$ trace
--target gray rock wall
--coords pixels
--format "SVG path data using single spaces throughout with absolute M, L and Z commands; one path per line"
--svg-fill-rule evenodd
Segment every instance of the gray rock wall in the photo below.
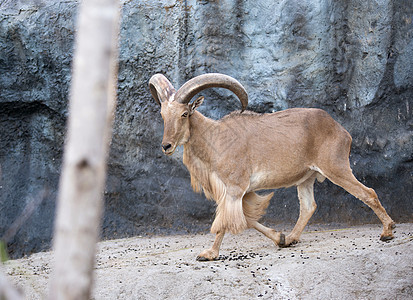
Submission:
M 188 173 L 181 162 L 182 149 L 171 158 L 163 156 L 160 149 L 163 127 L 158 107 L 151 98 L 146 84 L 152 74 L 162 71 L 177 88 L 193 76 L 208 72 L 222 72 L 237 78 L 246 88 L 250 96 L 250 109 L 260 112 L 269 112 L 292 107 L 319 107 L 325 109 L 353 135 L 353 144 L 351 161 L 354 172 L 362 182 L 375 189 L 388 212 L 397 222 L 413 221 L 413 45 L 413 6 L 410 0 L 284 1 L 259 0 L 255 1 L 122 1 L 122 17 L 120 44 L 118 103 L 105 197 L 106 204 L 102 234 L 105 239 L 141 234 L 181 232 L 206 230 L 213 219 L 214 204 L 191 190 Z M 54 209 L 64 141 L 68 93 L 77 7 L 77 0 L 2 1 L 0 8 L 0 237 L 22 212 L 25 205 L 47 188 L 51 192 L 9 243 L 9 248 L 15 256 L 49 247 L 53 227 Z M 373 212 L 356 199 L 331 183 L 316 184 L 316 199 L 319 206 L 311 222 L 369 223 L 378 221 Z M 295 189 L 278 190 L 264 220 L 267 224 L 281 223 L 293 224 L 298 216 L 298 202 Z M 207 98 L 201 110 L 205 115 L 217 119 L 240 106 L 230 93 L 218 88 L 202 93 Z

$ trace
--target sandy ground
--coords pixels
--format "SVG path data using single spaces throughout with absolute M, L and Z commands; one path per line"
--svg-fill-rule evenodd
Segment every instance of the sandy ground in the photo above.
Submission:
M 199 262 L 195 259 L 198 253 L 211 246 L 214 238 L 211 234 L 145 237 L 99 242 L 95 273 L 96 277 L 92 299 L 413 299 L 413 224 L 399 224 L 395 231 L 396 238 L 389 242 L 378 241 L 381 230 L 380 225 L 369 225 L 336 229 L 330 227 L 312 226 L 302 235 L 301 242 L 292 247 L 279 249 L 268 239 L 251 229 L 239 235 L 227 235 L 224 239 L 219 260 L 211 262 Z M 52 254 L 47 252 L 33 255 L 26 258 L 7 262 L 5 271 L 12 282 L 24 291 L 27 299 L 46 299 Z

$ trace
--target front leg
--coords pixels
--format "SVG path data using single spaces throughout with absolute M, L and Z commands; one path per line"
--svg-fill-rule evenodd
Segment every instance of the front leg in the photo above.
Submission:
M 223 238 L 225 234 L 225 231 L 221 231 L 216 234 L 216 235 L 214 243 L 212 247 L 212 248 L 203 251 L 197 256 L 197 260 L 200 261 L 211 261 L 217 259 L 219 256 L 219 251 Z

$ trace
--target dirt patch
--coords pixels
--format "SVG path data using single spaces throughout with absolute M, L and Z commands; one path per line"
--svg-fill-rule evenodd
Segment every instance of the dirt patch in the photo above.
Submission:
M 396 238 L 389 242 L 378 241 L 381 230 L 380 225 L 369 225 L 338 229 L 312 226 L 302 235 L 301 242 L 292 247 L 281 249 L 273 245 L 270 240 L 252 230 L 247 231 L 239 235 L 227 235 L 224 239 L 219 260 L 211 262 L 199 262 L 194 259 L 202 250 L 211 246 L 215 236 L 208 234 L 172 236 L 140 237 L 118 240 L 99 242 L 95 274 L 96 278 L 92 299 L 413 299 L 413 224 L 399 224 L 395 231 Z M 27 299 L 43 299 L 47 295 L 50 270 L 51 252 L 34 254 L 27 258 L 9 261 L 6 266 L 6 271 L 13 282 L 24 291 Z

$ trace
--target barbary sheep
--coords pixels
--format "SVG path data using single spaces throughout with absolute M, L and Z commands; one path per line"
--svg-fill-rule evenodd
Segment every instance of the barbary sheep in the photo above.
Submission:
M 322 181 L 326 178 L 362 201 L 372 209 L 384 225 L 380 240 L 388 240 L 393 238 L 392 230 L 394 223 L 381 204 L 374 190 L 365 186 L 356 179 L 350 167 L 349 158 L 352 139 L 349 133 L 327 113 L 321 109 L 295 108 L 272 113 L 260 114 L 245 111 L 248 103 L 248 95 L 244 88 L 237 80 L 222 74 L 212 73 L 198 76 L 188 81 L 177 92 L 165 76 L 161 74 L 154 75 L 149 82 L 150 91 L 157 103 L 161 105 L 161 114 L 164 121 L 164 133 L 162 143 L 163 152 L 167 155 L 171 155 L 179 145 L 184 145 L 183 162 L 190 172 L 192 188 L 197 192 L 203 191 L 207 198 L 212 198 L 217 203 L 216 216 L 211 228 L 211 232 L 217 234 L 213 246 L 198 255 L 197 260 L 213 260 L 218 258 L 220 245 L 226 232 L 239 233 L 247 228 L 254 228 L 269 238 L 277 245 L 284 247 L 296 243 L 316 208 L 313 192 L 313 185 L 316 179 Z M 259 195 L 254 192 L 265 189 L 273 189 L 297 186 L 300 209 L 298 221 L 290 234 L 286 236 L 282 233 L 261 225 L 258 221 L 265 211 L 273 194 Z M 219 120 L 209 119 L 196 110 L 202 103 L 204 98 L 200 97 L 190 103 L 191 99 L 202 90 L 214 87 L 227 88 L 238 97 L 242 105 L 242 111 L 232 113 Z

